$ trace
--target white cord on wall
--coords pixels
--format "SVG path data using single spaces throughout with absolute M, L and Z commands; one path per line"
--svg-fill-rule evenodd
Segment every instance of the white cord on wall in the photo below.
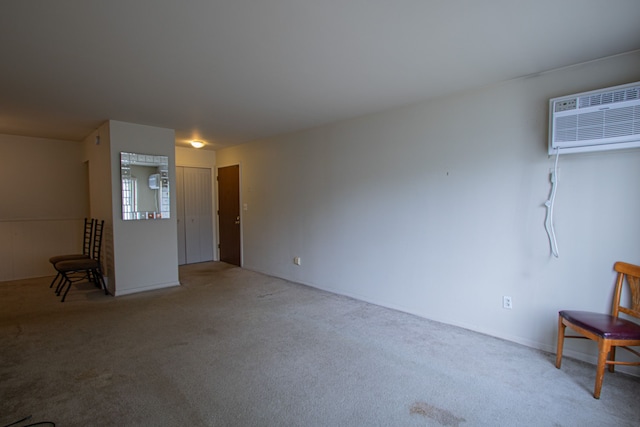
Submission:
M 545 228 L 548 235 L 553 256 L 557 258 L 559 257 L 558 247 L 553 222 L 553 211 L 558 181 L 558 162 L 560 150 L 556 148 L 556 157 L 553 171 L 551 173 L 551 191 L 550 198 L 544 203 L 547 208 L 547 213 L 545 221 Z

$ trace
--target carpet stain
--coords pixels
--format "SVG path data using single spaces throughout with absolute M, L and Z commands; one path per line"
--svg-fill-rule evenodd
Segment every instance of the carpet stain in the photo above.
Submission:
M 467 421 L 463 418 L 457 417 L 449 411 L 430 405 L 425 402 L 415 402 L 410 408 L 410 414 L 416 414 L 424 416 L 433 420 L 444 426 L 458 427 L 461 423 Z

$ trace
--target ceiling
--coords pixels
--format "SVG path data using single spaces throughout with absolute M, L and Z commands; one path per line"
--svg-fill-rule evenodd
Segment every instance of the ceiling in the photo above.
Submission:
M 422 101 L 426 99 L 570 65 L 640 49 L 640 1 L 636 0 L 286 0 L 1 0 L 0 13 L 0 133 L 80 141 L 108 119 L 175 129 L 177 146 L 199 138 L 212 149 L 304 129 Z

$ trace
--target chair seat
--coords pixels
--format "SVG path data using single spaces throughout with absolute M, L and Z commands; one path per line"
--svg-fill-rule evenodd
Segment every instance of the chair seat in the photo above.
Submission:
M 70 254 L 66 255 L 60 255 L 51 257 L 49 260 L 50 263 L 55 265 L 56 263 L 69 260 L 73 260 L 89 258 L 89 255 L 83 254 Z
M 55 264 L 56 271 L 62 272 L 83 271 L 99 268 L 100 265 L 98 261 L 90 258 L 83 259 L 79 259 L 62 261 Z
M 640 325 L 631 321 L 618 317 L 607 314 L 583 311 L 572 311 L 564 310 L 559 312 L 559 315 L 574 324 L 603 338 L 617 340 L 640 340 Z

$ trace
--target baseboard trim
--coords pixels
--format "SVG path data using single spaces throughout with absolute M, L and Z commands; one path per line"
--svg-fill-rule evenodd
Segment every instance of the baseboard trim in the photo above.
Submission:
M 115 296 L 121 296 L 133 294 L 143 292 L 154 290 L 162 289 L 171 287 L 180 286 L 180 282 L 170 282 L 168 283 L 156 284 L 148 286 L 132 288 L 124 289 L 117 289 L 117 286 L 113 295 Z

